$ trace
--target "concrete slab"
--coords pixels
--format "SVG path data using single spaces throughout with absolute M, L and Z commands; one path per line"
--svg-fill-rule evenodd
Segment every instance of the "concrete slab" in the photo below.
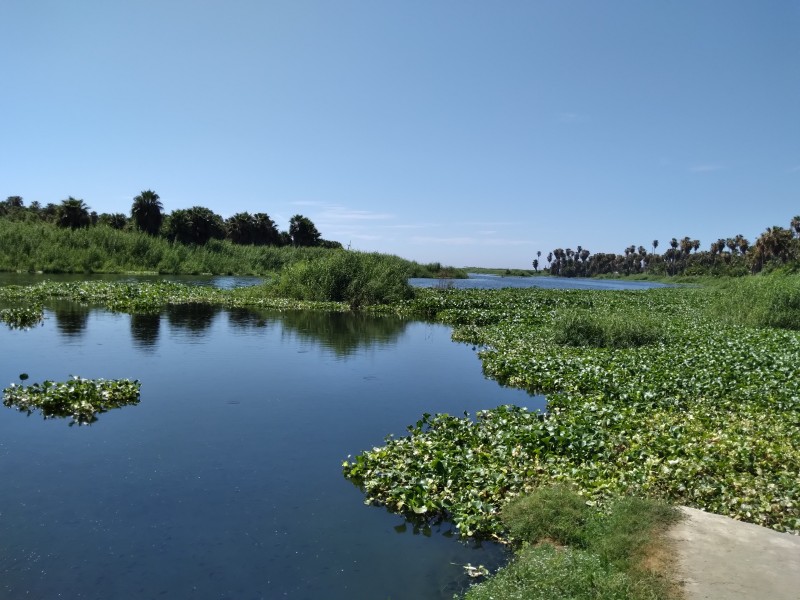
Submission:
M 668 536 L 674 543 L 676 555 L 676 578 L 682 585 L 687 600 L 800 600 L 800 537 L 773 531 L 762 527 L 694 509 L 681 507 L 686 518 L 668 532 Z

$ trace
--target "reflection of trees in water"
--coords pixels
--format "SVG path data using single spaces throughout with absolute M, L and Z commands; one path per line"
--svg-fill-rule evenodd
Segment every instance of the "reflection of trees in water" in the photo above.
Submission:
M 265 328 L 276 323 L 281 323 L 284 332 L 295 336 L 300 339 L 316 342 L 340 356 L 347 356 L 360 347 L 366 347 L 378 344 L 387 344 L 395 340 L 405 329 L 406 322 L 396 317 L 379 317 L 353 313 L 333 313 L 318 311 L 294 311 L 280 312 L 242 308 L 227 309 L 229 323 L 236 329 L 248 329 Z
M 239 307 L 227 309 L 229 323 L 236 329 L 241 329 L 262 328 L 275 321 L 280 318 L 276 314 Z
M 372 316 L 356 313 L 332 313 L 320 311 L 296 311 L 280 312 L 242 308 L 225 309 L 230 327 L 235 330 L 264 329 L 280 323 L 285 334 L 292 335 L 301 340 L 315 342 L 339 356 L 348 356 L 360 348 L 392 343 L 405 329 L 407 321 L 391 316 Z M 132 341 L 138 347 L 148 350 L 155 348 L 160 336 L 162 315 L 166 315 L 167 321 L 173 332 L 186 332 L 195 338 L 205 335 L 218 314 L 223 311 L 221 307 L 203 304 L 183 304 L 167 306 L 161 314 L 130 314 L 130 328 Z M 53 309 L 59 331 L 66 336 L 77 336 L 82 334 L 87 325 L 90 309 L 76 304 L 65 302 L 53 304 Z
M 359 348 L 392 343 L 406 328 L 406 321 L 392 316 L 377 317 L 355 313 L 331 313 L 308 311 L 295 311 L 280 314 L 284 331 L 291 332 L 299 338 L 315 341 L 340 356 L 348 356 Z
M 194 336 L 203 335 L 210 326 L 216 315 L 221 311 L 220 307 L 204 304 L 190 304 L 172 305 L 168 306 L 165 311 L 169 323 L 172 329 L 187 331 Z
M 135 344 L 143 349 L 152 349 L 156 344 L 159 336 L 161 319 L 161 315 L 157 313 L 153 314 L 130 314 L 130 324 L 131 336 Z
M 86 328 L 90 311 L 88 307 L 83 306 L 69 302 L 55 302 L 51 306 L 54 313 L 57 327 L 60 333 L 69 337 L 76 337 L 81 336 Z

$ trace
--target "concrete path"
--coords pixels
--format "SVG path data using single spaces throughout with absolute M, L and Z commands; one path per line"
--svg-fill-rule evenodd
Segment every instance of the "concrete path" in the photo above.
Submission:
M 676 578 L 681 584 L 687 600 L 800 600 L 800 537 L 776 532 L 765 528 L 694 509 L 681 507 L 686 518 L 670 530 L 668 536 L 673 540 L 677 557 L 677 569 Z

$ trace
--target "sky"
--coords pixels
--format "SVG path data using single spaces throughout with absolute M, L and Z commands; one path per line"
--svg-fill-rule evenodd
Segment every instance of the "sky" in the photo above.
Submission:
M 581 245 L 592 252 L 621 252 L 630 244 L 666 248 L 671 237 L 699 239 L 705 250 L 715 239 L 741 234 L 753 241 L 767 226 L 786 226 L 800 211 L 800 3 L 793 1 L 660 1 L 284 0 L 0 0 L 0 196 L 18 195 L 45 204 L 76 196 L 98 212 L 129 212 L 133 197 L 148 188 L 159 193 L 165 211 L 204 205 L 226 218 L 237 212 L 267 212 L 283 230 L 295 213 L 310 217 L 324 237 L 358 250 L 386 252 L 424 262 L 436 261 L 455 266 L 529 268 L 537 253 Z

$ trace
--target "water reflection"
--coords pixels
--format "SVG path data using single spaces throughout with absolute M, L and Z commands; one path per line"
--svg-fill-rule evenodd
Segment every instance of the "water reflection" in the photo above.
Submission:
M 130 315 L 130 326 L 131 336 L 136 346 L 142 349 L 149 350 L 154 348 L 159 338 L 161 319 L 161 314 L 134 314 Z
M 57 302 L 51 305 L 54 314 L 57 327 L 60 333 L 67 337 L 77 338 L 83 334 L 86 328 L 90 311 L 88 307 L 83 306 L 69 302 Z
M 302 340 L 308 340 L 320 343 L 325 348 L 333 351 L 337 356 L 344 357 L 350 355 L 360 348 L 378 345 L 389 345 L 406 329 L 407 321 L 391 316 L 379 318 L 356 313 L 329 313 L 306 311 L 281 313 L 281 318 L 284 331 L 292 334 Z
M 165 312 L 169 323 L 172 329 L 188 332 L 193 337 L 198 337 L 204 335 L 208 330 L 217 314 L 222 310 L 219 307 L 210 305 L 189 303 L 190 304 L 174 305 L 168 306 Z
M 245 308 L 231 308 L 227 310 L 229 323 L 235 328 L 241 330 L 247 330 L 255 328 L 262 328 L 266 326 L 272 321 L 277 320 L 276 316 L 265 312 L 257 311 Z

